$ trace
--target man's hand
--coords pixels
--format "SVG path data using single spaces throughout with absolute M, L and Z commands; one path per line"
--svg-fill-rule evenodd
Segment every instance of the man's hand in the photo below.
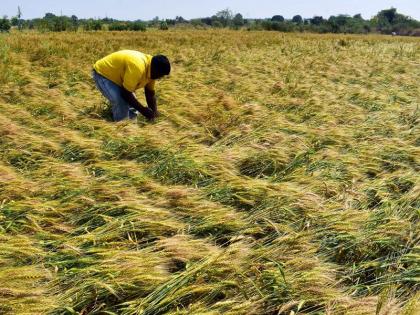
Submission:
M 130 106 L 139 112 L 145 117 L 149 120 L 152 120 L 155 116 L 153 111 L 149 108 L 143 106 L 139 103 L 134 94 L 135 93 L 130 92 L 123 88 L 122 90 L 122 94 L 123 98 L 127 101 Z
M 155 93 L 153 90 L 149 90 L 146 86 L 145 91 L 145 96 L 148 107 L 150 109 L 153 111 L 155 119 L 157 116 L 158 118 L 157 104 L 156 100 Z
M 144 113 L 142 113 L 144 117 L 145 116 L 148 121 L 154 121 L 154 120 L 156 117 L 156 113 L 155 113 L 149 108 L 144 108 Z

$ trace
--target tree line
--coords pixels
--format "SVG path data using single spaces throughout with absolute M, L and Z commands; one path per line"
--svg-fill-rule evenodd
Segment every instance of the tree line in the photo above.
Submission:
M 110 18 L 96 19 L 80 19 L 76 16 L 59 16 L 47 12 L 43 18 L 27 19 L 22 19 L 22 12 L 19 6 L 17 15 L 9 19 L 5 15 L 0 21 L 0 31 L 8 31 L 13 27 L 20 30 L 27 29 L 34 29 L 40 31 L 50 31 L 54 32 L 69 31 L 78 31 L 82 30 L 89 31 L 107 30 L 112 31 L 144 31 L 148 28 L 157 28 L 163 30 L 179 26 L 199 28 L 223 28 L 257 30 L 265 30 L 287 32 L 345 33 L 356 34 L 373 33 L 420 36 L 420 22 L 408 16 L 398 13 L 396 8 L 385 9 L 381 11 L 371 19 L 364 19 L 360 13 L 354 16 L 344 15 L 331 16 L 327 18 L 318 15 L 308 19 L 296 14 L 292 19 L 286 19 L 281 15 L 275 15 L 270 18 L 262 19 L 244 19 L 241 13 L 234 14 L 228 9 L 222 10 L 209 17 L 187 20 L 180 16 L 173 19 L 160 20 L 158 16 L 149 21 L 123 21 Z

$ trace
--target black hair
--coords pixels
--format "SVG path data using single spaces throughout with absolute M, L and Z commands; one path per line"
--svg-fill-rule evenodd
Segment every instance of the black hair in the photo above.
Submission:
M 157 56 L 153 56 L 151 63 L 151 78 L 153 79 L 157 79 L 162 77 L 165 75 L 169 75 L 171 70 L 171 66 L 169 61 L 167 57 L 163 55 L 155 55 Z

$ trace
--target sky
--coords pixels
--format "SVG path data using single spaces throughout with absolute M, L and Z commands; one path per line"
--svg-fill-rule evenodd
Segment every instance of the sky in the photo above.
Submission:
M 70 0 L 0 0 L 0 16 L 5 15 L 10 17 L 16 15 L 18 5 L 20 6 L 23 14 L 22 18 L 29 19 L 44 16 L 48 11 L 57 15 L 75 15 L 80 18 L 86 18 L 90 17 L 99 18 L 107 17 L 124 20 L 150 20 L 157 16 L 161 18 L 173 18 L 177 16 L 181 16 L 187 19 L 210 16 L 223 9 L 229 8 L 235 13 L 240 13 L 246 18 L 264 18 L 279 14 L 291 19 L 294 15 L 300 14 L 305 18 L 321 15 L 326 18 L 331 15 L 344 14 L 354 15 L 360 12 L 365 19 L 371 18 L 380 10 L 395 7 L 401 13 L 420 20 L 420 0 L 294 0 L 193 0 Z

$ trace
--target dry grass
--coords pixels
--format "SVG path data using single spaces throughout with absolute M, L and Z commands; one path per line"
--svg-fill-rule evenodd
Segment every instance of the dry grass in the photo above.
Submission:
M 377 36 L 340 36 L 221 31 L 151 31 L 146 33 L 10 34 L 0 38 L 0 314 L 414 314 L 418 311 L 419 261 L 419 114 L 420 40 Z M 158 84 L 161 119 L 150 125 L 140 118 L 137 123 L 108 123 L 106 105 L 90 79 L 91 63 L 106 54 L 124 48 L 167 54 L 173 62 L 173 75 Z

